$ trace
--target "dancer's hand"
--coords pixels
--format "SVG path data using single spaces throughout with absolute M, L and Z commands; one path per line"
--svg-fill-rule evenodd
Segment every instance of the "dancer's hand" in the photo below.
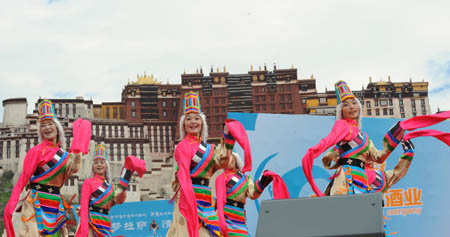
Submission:
M 403 149 L 405 152 L 409 150 L 414 150 L 415 146 L 414 148 L 414 145 L 411 140 L 402 140 L 401 142 Z
M 262 175 L 260 181 L 262 186 L 265 187 L 270 184 L 270 181 L 271 183 L 273 179 L 272 176 L 270 176 Z
M 403 138 L 405 130 L 400 126 L 400 122 L 399 120 L 396 124 L 389 129 L 389 133 L 399 141 Z

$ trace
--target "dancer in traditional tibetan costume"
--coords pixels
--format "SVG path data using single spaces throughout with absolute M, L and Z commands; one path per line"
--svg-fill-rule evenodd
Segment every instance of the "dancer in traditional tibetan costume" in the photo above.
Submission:
M 365 166 L 366 162 L 370 162 L 383 163 L 399 143 L 403 136 L 405 130 L 400 127 L 398 123 L 391 128 L 386 134 L 383 141 L 383 150 L 377 150 L 372 141 L 367 134 L 360 129 L 361 125 L 361 105 L 357 98 L 356 99 L 345 82 L 341 81 L 335 84 L 338 101 L 336 116 L 337 120 L 330 134 L 318 144 L 308 150 L 303 159 L 303 169 L 308 180 L 314 191 L 319 197 L 324 195 L 317 187 L 314 182 L 311 171 L 314 158 L 318 157 L 325 150 L 332 146 L 334 147 L 323 157 L 322 161 L 325 167 L 329 169 L 337 169 L 331 180 L 329 195 L 341 195 L 363 193 L 367 193 L 371 191 L 365 170 Z M 330 162 L 334 162 L 333 166 Z
M 318 188 L 315 183 L 312 174 L 313 160 L 326 150 L 332 147 L 322 160 L 324 166 L 329 169 L 336 169 L 335 174 L 331 178 L 332 180 L 329 186 L 329 195 L 341 195 L 363 193 L 367 193 L 373 191 L 366 172 L 366 163 L 378 163 L 382 164 L 400 142 L 409 143 L 410 139 L 421 136 L 432 136 L 444 142 L 450 146 L 450 134 L 434 130 L 422 130 L 410 132 L 404 136 L 405 131 L 409 131 L 430 126 L 443 121 L 450 117 L 450 112 L 446 112 L 441 114 L 419 116 L 396 123 L 385 135 L 383 141 L 383 145 L 384 149 L 380 151 L 376 149 L 368 135 L 361 130 L 361 104 L 352 93 L 345 82 L 339 81 L 335 86 L 339 105 L 337 106 L 336 117 L 337 120 L 328 136 L 323 139 L 319 143 L 308 150 L 303 158 L 302 162 L 304 173 L 314 192 L 319 196 L 325 195 Z M 392 176 L 386 181 L 392 184 L 396 182 L 399 178 L 403 177 L 409 166 L 408 157 L 412 156 L 411 152 L 405 151 L 404 159 L 400 161 L 397 171 L 392 171 Z
M 181 141 L 175 148 L 174 155 L 178 167 L 173 184 L 173 188 L 176 193 L 173 199 L 174 203 L 173 220 L 169 230 L 167 236 L 191 237 L 204 236 L 221 236 L 218 219 L 214 206 L 214 201 L 209 184 L 209 180 L 215 171 L 221 168 L 221 158 L 225 153 L 223 149 L 211 144 L 206 144 L 208 129 L 206 121 L 206 117 L 201 111 L 199 95 L 193 91 L 185 94 L 183 114 L 180 119 L 179 125 Z
M 91 125 L 89 121 L 79 119 L 73 123 L 73 134 L 74 138 L 69 152 L 65 152 L 63 148 L 66 143 L 63 129 L 56 117 L 52 103 L 48 100 L 43 100 L 39 106 L 39 113 L 38 132 L 41 143 L 31 149 L 27 152 L 21 174 L 13 190 L 9 201 L 4 210 L 4 220 L 6 231 L 8 236 L 13 236 L 17 233 L 18 236 L 41 236 L 57 234 L 62 228 L 68 217 L 68 209 L 70 205 L 59 192 L 61 188 L 70 176 L 79 171 L 81 162 L 81 153 L 87 154 L 89 142 L 91 135 Z M 20 212 L 20 219 L 16 226 L 13 226 L 12 219 L 13 212 Z M 26 196 L 19 201 L 20 194 L 26 186 Z
M 106 146 L 98 144 L 95 149 L 92 167 L 92 171 L 93 177 L 87 179 L 83 182 L 81 194 L 80 207 L 80 223 L 76 235 L 81 237 L 88 236 L 111 236 L 111 221 L 109 217 L 109 211 L 113 205 L 124 203 L 126 196 L 126 191 L 134 170 L 142 177 L 146 170 L 145 165 L 145 161 L 132 156 L 126 157 L 124 166 L 120 176 L 120 183 L 117 185 L 111 183 L 111 176 L 110 167 L 107 158 Z
M 244 150 L 245 158 L 245 167 L 238 153 L 227 154 L 226 166 L 224 172 L 218 176 L 215 183 L 217 202 L 217 210 L 222 234 L 225 236 L 248 236 L 248 231 L 246 223 L 245 209 L 244 208 L 247 198 L 255 200 L 259 197 L 267 186 L 274 180 L 273 188 L 275 199 L 289 198 L 289 194 L 286 186 L 281 177 L 270 171 L 265 171 L 259 180 L 254 181 L 246 172 L 251 170 L 251 157 L 250 146 L 247 135 L 242 125 L 237 120 L 226 120 L 223 135 L 222 144 L 228 147 L 227 151 L 231 153 L 236 140 L 241 145 Z

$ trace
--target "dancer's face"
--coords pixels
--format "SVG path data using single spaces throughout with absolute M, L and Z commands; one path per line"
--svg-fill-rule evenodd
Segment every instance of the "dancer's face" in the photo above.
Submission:
M 184 123 L 184 128 L 187 134 L 189 134 L 195 136 L 200 136 L 201 131 L 202 127 L 202 120 L 200 116 L 200 114 L 194 113 L 190 113 L 186 115 Z
M 94 159 L 93 167 L 93 171 L 95 175 L 96 174 L 100 175 L 104 177 L 106 173 L 106 163 L 104 159 L 102 158 L 96 158 L 98 159 Z
M 358 118 L 360 111 L 359 105 L 358 104 L 355 98 L 348 98 L 342 102 L 342 112 L 343 118 L 346 118 L 355 120 Z
M 52 143 L 56 143 L 57 134 L 57 130 L 56 125 L 51 119 L 47 119 L 40 122 L 40 131 L 42 138 L 54 142 Z

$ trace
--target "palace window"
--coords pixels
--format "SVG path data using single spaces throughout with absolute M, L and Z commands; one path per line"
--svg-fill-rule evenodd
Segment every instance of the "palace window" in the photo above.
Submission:
M 122 151 L 122 147 L 121 143 L 116 144 L 118 145 L 117 152 L 117 160 L 120 161 L 121 161 Z
M 26 152 L 28 152 L 30 148 L 31 144 L 30 139 L 28 136 L 26 139 Z
M 113 119 L 118 119 L 118 112 L 117 107 L 114 107 L 113 110 Z
M 10 159 L 11 157 L 11 142 L 9 141 L 7 141 L 7 159 Z
M 136 143 L 132 143 L 131 146 L 131 155 L 136 156 L 137 156 L 136 149 Z
M 109 147 L 110 153 L 109 151 L 111 161 L 114 161 L 114 143 L 111 143 Z

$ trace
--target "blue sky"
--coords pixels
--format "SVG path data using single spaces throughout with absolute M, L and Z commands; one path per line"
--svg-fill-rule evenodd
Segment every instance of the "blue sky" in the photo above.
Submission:
M 332 89 L 334 82 L 345 79 L 352 88 L 359 89 L 368 83 L 370 76 L 374 80 L 386 80 L 389 75 L 392 81 L 429 81 L 431 109 L 450 110 L 449 62 L 450 58 L 450 31 L 446 30 L 450 22 L 450 1 L 382 1 L 327 0 L 323 1 L 285 0 L 216 1 L 212 0 L 184 1 L 179 0 L 161 1 L 138 0 L 134 1 L 81 0 L 77 1 L 53 0 L 3 1 L 0 11 L 2 18 L 0 24 L 0 100 L 16 97 L 27 97 L 30 111 L 38 96 L 49 97 L 82 96 L 93 99 L 95 103 L 120 100 L 121 91 L 128 80 L 135 80 L 137 74 L 153 74 L 162 82 L 180 83 L 180 74 L 184 71 L 193 72 L 201 66 L 207 72 L 211 66 L 225 68 L 232 73 L 246 73 L 253 64 L 255 68 L 266 63 L 270 68 L 275 62 L 279 67 L 297 66 L 299 78 L 309 78 L 313 73 L 317 81 L 318 90 Z

